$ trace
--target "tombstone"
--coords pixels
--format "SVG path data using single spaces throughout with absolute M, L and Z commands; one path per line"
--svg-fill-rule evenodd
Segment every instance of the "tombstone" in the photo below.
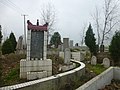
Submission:
M 16 48 L 16 52 L 19 54 L 23 54 L 24 53 L 24 49 L 23 40 L 23 36 L 20 36 L 17 43 Z
M 46 56 L 47 52 L 46 54 L 47 50 L 47 29 L 46 25 L 48 24 L 42 25 L 44 26 L 39 26 L 39 23 L 37 19 L 37 25 L 32 25 L 32 24 L 29 20 L 27 21 L 28 25 L 28 31 L 27 46 L 27 60 L 31 60 L 31 58 L 35 58 L 33 59 L 38 58 L 40 60 L 41 59 L 45 60 L 46 58 Z
M 70 40 L 70 47 L 73 47 L 73 40 Z
M 62 51 L 62 45 L 58 45 L 58 50 L 61 51 Z
M 97 60 L 96 56 L 92 56 L 91 61 L 91 65 L 96 65 L 97 64 Z
M 69 38 L 63 38 L 63 49 L 66 50 L 64 49 L 69 48 Z
M 66 64 L 70 64 L 71 57 L 71 53 L 69 48 L 66 48 L 64 52 L 64 63 Z
M 52 74 L 52 60 L 48 59 L 46 59 L 47 49 L 47 25 L 48 25 L 47 23 L 43 25 L 39 25 L 38 19 L 37 21 L 37 25 L 33 25 L 29 20 L 27 21 L 28 25 L 27 38 L 27 59 L 22 59 L 20 62 L 20 78 L 28 78 L 26 79 L 31 80 L 33 79 L 32 77 L 28 77 L 32 75 L 34 76 L 34 80 L 35 79 L 43 77 L 42 76 L 42 74 L 46 74 L 43 76 L 51 76 Z M 47 71 L 47 75 L 46 73 Z
M 110 66 L 110 60 L 108 58 L 104 58 L 103 60 L 103 64 L 105 68 L 111 67 Z

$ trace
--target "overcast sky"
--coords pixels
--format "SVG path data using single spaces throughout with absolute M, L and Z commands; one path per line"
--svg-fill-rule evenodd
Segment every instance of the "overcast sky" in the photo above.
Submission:
M 3 34 L 6 36 L 8 36 L 11 31 L 15 33 L 16 38 L 18 39 L 19 36 L 23 34 L 23 16 L 22 18 L 21 14 L 27 14 L 26 20 L 28 20 L 28 19 L 34 24 L 36 24 L 36 20 L 39 19 L 40 19 L 40 9 L 45 5 L 49 3 L 50 3 L 54 6 L 56 14 L 56 22 L 55 26 L 56 30 L 54 31 L 58 31 L 61 35 L 63 39 L 63 37 L 65 38 L 69 37 L 72 40 L 74 40 L 74 43 L 80 43 L 82 33 L 82 29 L 85 24 L 88 26 L 89 22 L 93 23 L 92 22 L 93 18 L 92 20 L 91 14 L 94 13 L 95 7 L 98 6 L 102 6 L 103 2 L 103 0 L 0 0 L 0 23 L 2 26 Z

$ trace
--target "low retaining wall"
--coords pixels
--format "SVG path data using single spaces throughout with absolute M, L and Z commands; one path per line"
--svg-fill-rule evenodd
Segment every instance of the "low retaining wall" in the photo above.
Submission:
M 113 73 L 114 79 L 116 79 L 120 80 L 120 68 L 116 67 L 113 69 Z
M 89 81 L 77 89 L 75 90 L 97 90 L 105 87 L 105 85 L 109 85 L 110 84 L 112 79 L 116 79 L 120 80 L 120 68 L 116 67 L 111 67 L 99 75 Z
M 59 90 L 62 86 L 66 86 L 64 85 L 73 81 L 75 81 L 79 78 L 84 74 L 85 74 L 85 64 L 81 62 L 73 60 L 72 61 L 81 65 L 77 68 L 73 70 L 59 74 L 45 78 L 37 80 L 32 81 L 19 84 L 5 87 L 0 88 L 0 90 L 11 90 L 15 89 L 20 90 Z

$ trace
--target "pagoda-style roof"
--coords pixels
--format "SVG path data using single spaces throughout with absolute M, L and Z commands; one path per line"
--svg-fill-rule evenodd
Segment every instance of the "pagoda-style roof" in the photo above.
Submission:
M 47 31 L 47 29 L 48 23 L 47 23 L 43 25 L 39 25 L 39 21 L 37 19 L 37 25 L 33 25 L 28 19 L 27 23 L 28 25 L 27 26 L 28 30 L 39 31 Z

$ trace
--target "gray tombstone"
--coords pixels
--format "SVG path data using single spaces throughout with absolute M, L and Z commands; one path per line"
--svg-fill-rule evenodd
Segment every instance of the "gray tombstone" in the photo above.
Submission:
M 63 49 L 66 50 L 64 49 L 69 48 L 69 38 L 63 38 Z
M 20 36 L 17 43 L 16 49 L 19 50 L 23 49 L 23 38 L 24 37 Z
M 73 47 L 73 40 L 70 40 L 70 47 Z
M 16 53 L 21 54 L 25 53 L 26 51 L 24 48 L 24 41 L 23 36 L 20 36 L 17 43 L 16 48 Z
M 96 56 L 92 56 L 91 61 L 91 65 L 96 65 L 97 64 L 97 60 Z
M 36 57 L 38 60 L 42 60 L 40 59 L 45 60 L 46 59 L 47 51 L 47 24 L 46 24 L 42 26 L 40 26 L 38 20 L 37 21 L 37 25 L 33 25 L 29 20 L 27 21 L 28 25 L 28 30 L 27 34 L 28 32 L 27 37 L 27 60 L 31 60 L 32 59 L 36 60 Z
M 31 46 L 30 57 L 32 58 L 36 58 L 40 59 L 43 58 L 43 54 L 44 40 L 44 31 L 31 31 Z
M 103 60 L 103 64 L 105 68 L 111 67 L 110 66 L 110 60 L 108 58 L 104 58 Z
M 68 48 L 66 48 L 64 52 L 64 63 L 66 64 L 70 64 L 71 54 L 70 49 Z

